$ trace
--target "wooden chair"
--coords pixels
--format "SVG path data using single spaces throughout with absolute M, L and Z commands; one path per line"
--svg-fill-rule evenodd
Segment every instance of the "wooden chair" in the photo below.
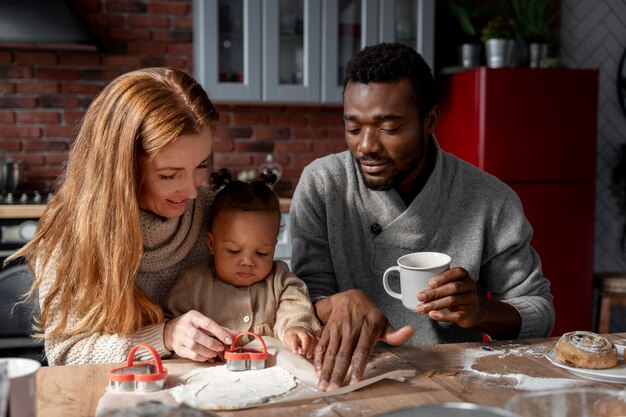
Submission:
M 626 306 L 626 272 L 604 272 L 594 274 L 594 286 L 599 292 L 599 310 L 597 330 L 598 333 L 609 333 L 610 329 L 610 325 L 611 307 L 616 306 Z

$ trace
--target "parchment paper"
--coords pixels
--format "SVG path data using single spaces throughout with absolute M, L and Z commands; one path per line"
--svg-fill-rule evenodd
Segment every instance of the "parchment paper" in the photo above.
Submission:
M 376 355 L 370 360 L 363 380 L 353 385 L 347 385 L 331 392 L 323 392 L 316 389 L 317 381 L 312 363 L 306 359 L 289 351 L 277 339 L 269 337 L 263 337 L 270 355 L 266 363 L 266 367 L 272 366 L 276 364 L 289 371 L 298 380 L 298 386 L 291 391 L 281 396 L 272 398 L 267 402 L 241 408 L 247 408 L 277 404 L 283 402 L 334 396 L 354 391 L 384 379 L 403 381 L 416 375 L 414 369 L 401 369 L 402 363 L 395 355 L 385 352 Z M 159 401 L 167 405 L 176 406 L 177 402 L 170 393 L 170 389 L 181 384 L 186 378 L 186 374 L 196 369 L 214 365 L 203 363 L 170 363 L 166 365 L 169 373 L 165 388 L 159 392 L 149 393 L 126 392 L 122 393 L 107 390 L 100 400 L 96 410 L 96 417 L 102 416 L 108 412 L 128 408 L 145 401 Z M 260 343 L 255 340 L 247 346 L 260 348 Z

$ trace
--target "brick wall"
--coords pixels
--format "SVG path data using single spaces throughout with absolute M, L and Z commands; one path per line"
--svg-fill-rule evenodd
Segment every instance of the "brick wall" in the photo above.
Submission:
M 168 1 L 142 0 L 73 0 L 74 7 L 102 43 L 101 51 L 37 50 L 0 48 L 0 147 L 24 164 L 24 188 L 42 188 L 53 185 L 56 178 L 61 172 L 78 123 L 92 99 L 110 80 L 123 73 L 137 68 L 153 66 L 170 66 L 192 72 L 192 9 L 190 0 Z M 245 105 L 221 103 L 217 106 L 221 116 L 214 152 L 215 168 L 226 166 L 236 173 L 258 167 L 270 152 L 283 167 L 283 177 L 276 188 L 280 196 L 290 197 L 303 167 L 317 157 L 346 149 L 340 107 L 273 105 Z
M 220 115 L 220 125 L 214 145 L 214 168 L 226 167 L 236 172 L 255 168 L 264 162 L 268 153 L 272 153 L 275 160 L 283 166 L 283 176 L 275 189 L 280 196 L 290 197 L 304 166 L 316 158 L 331 153 L 342 151 L 346 149 L 341 107 L 277 106 L 217 105 Z

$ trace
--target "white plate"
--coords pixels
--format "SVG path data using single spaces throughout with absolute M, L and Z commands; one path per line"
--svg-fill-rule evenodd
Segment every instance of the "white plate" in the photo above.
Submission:
M 588 379 L 603 382 L 622 384 L 626 384 L 626 365 L 622 359 L 619 359 L 617 366 L 609 369 L 592 369 L 578 368 L 566 365 L 557 359 L 555 351 L 553 349 L 546 357 L 551 363 L 560 368 L 564 369 L 577 376 Z
M 624 339 L 613 340 L 613 342 L 618 351 L 618 355 L 622 357 L 624 356 L 624 352 L 626 348 L 626 338 L 622 338 Z

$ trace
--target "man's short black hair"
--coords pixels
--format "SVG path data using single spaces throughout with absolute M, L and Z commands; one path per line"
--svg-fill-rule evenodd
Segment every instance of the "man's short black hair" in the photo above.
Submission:
M 435 88 L 433 76 L 430 68 L 421 55 L 412 48 L 400 43 L 381 43 L 376 45 L 368 46 L 356 53 L 346 66 L 344 84 L 344 92 L 348 82 L 367 84 L 373 82 L 387 82 L 396 81 L 405 77 L 409 79 L 413 88 L 416 102 L 419 110 L 420 118 L 424 118 L 429 111 L 435 106 Z

